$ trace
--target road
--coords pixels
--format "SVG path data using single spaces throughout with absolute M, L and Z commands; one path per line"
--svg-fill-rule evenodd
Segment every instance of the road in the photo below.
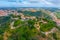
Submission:
M 54 22 L 55 21 L 57 24 L 57 26 L 60 26 L 60 19 L 58 19 L 54 13 L 50 13 L 51 16 Z

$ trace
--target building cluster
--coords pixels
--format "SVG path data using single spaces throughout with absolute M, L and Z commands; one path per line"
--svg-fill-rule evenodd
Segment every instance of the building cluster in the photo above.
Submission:
M 34 16 L 26 16 L 22 13 L 19 13 L 15 10 L 0 10 L 0 16 L 9 16 L 7 15 L 12 14 L 16 16 L 16 15 L 20 15 L 22 20 L 31 19 L 36 19 L 36 17 Z M 58 19 L 56 18 L 54 14 L 52 13 L 49 14 L 53 17 L 53 20 L 57 19 L 58 20 L 54 21 L 60 26 L 60 19 Z M 27 11 L 36 12 L 37 10 L 30 8 L 28 9 L 21 9 L 21 11 Z M 45 23 L 47 22 L 42 21 Z M 17 19 L 19 18 L 14 18 Z M 39 12 L 39 9 L 38 10 Z
M 56 21 L 57 25 L 60 26 L 60 19 L 59 19 L 57 20 Z
M 34 16 L 26 16 L 22 13 L 20 13 L 21 19 L 24 20 L 32 19 L 32 20 L 37 18 Z
M 0 16 L 7 16 L 8 14 L 12 14 L 17 15 L 18 11 L 17 13 L 17 10 L 0 10 Z M 38 10 L 31 8 L 24 8 L 26 9 L 22 8 L 19 10 L 23 11 L 27 11 L 36 12 Z
M 0 16 L 7 16 L 7 12 L 3 11 L 4 10 L 0 10 Z
M 18 12 L 14 10 L 0 10 L 0 16 L 8 16 L 10 14 L 15 14 L 15 16 Z

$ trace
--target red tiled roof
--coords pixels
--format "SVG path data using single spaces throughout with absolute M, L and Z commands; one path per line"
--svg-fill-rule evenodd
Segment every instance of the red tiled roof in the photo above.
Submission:
M 60 23 L 60 19 L 59 19 L 55 21 L 58 23 Z
M 8 14 L 2 10 L 0 10 L 0 16 L 4 16 Z

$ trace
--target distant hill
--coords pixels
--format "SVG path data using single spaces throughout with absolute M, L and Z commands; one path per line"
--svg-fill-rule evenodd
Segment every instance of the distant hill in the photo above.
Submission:
M 28 9 L 30 8 L 35 9 L 42 9 L 40 8 L 51 11 L 54 12 L 52 11 L 60 10 L 59 8 L 47 7 L 0 7 L 0 10 L 10 10 L 8 9 L 13 10 L 17 10 L 29 8 Z
M 59 8 L 47 7 L 42 9 L 48 10 L 52 12 L 55 12 L 59 10 L 60 12 L 60 9 Z

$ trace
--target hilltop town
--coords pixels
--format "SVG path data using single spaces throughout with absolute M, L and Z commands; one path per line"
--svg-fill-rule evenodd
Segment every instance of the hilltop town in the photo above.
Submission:
M 57 11 L 53 12 L 50 11 L 48 10 L 43 9 L 39 8 L 41 9 L 36 8 L 38 9 L 28 8 L 25 9 L 21 8 L 20 10 L 0 10 L 0 40 L 60 40 L 60 16 L 59 18 L 58 13 L 60 13 L 59 11 L 55 12 Z

